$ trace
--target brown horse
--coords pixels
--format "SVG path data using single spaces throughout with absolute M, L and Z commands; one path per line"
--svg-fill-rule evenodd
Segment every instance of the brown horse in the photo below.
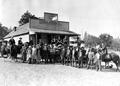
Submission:
M 106 53 L 101 55 L 101 58 L 100 58 L 104 63 L 105 61 L 105 64 L 110 62 L 111 61 L 115 64 L 117 68 L 116 71 L 119 71 L 119 67 L 118 67 L 120 63 L 120 59 L 118 54 L 117 56 L 117 54 L 112 52 L 113 53 L 110 53 L 106 54 Z

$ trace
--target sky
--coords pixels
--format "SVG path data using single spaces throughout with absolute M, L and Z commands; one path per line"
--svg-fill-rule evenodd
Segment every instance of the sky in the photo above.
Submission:
M 120 25 L 120 0 L 0 0 L 0 22 L 5 26 L 9 27 L 18 26 L 18 22 L 22 14 L 26 12 L 27 10 L 31 12 L 33 14 L 39 17 L 43 17 L 44 16 L 44 12 L 58 13 L 60 22 L 61 21 L 69 21 L 70 23 L 70 30 L 80 34 L 82 34 L 85 32 L 87 32 L 93 35 L 98 36 L 102 33 L 107 33 L 111 35 L 115 38 L 120 37 L 120 29 L 119 31 Z

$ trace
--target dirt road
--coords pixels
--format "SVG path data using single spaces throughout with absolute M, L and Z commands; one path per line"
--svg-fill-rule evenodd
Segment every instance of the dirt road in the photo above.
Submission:
M 8 62 L 4 62 L 4 60 L 0 59 L 0 86 L 120 86 L 120 72 L 111 71 L 107 70 L 105 70 L 102 72 L 98 72 L 94 70 L 80 69 L 68 66 L 66 66 L 58 64 L 46 64 L 48 65 L 42 64 L 35 65 L 23 63 L 17 63 L 6 61 Z

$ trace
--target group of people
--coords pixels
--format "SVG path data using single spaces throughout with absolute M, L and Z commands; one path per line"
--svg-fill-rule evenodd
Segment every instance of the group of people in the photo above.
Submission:
M 1 48 L 1 55 L 3 58 L 6 54 L 10 56 L 8 57 L 11 57 L 11 59 L 17 61 L 18 58 L 22 58 L 22 62 L 35 63 L 41 63 L 39 62 L 44 61 L 45 63 L 52 62 L 50 63 L 54 62 L 52 63 L 58 62 L 59 59 L 60 61 L 60 50 L 63 45 L 59 39 L 56 43 L 56 40 L 51 40 L 51 42 L 52 43 L 48 44 L 44 42 L 44 43 L 40 40 L 38 44 L 33 44 L 33 43 L 32 39 L 30 42 L 26 42 L 24 43 L 22 42 L 22 38 L 19 38 L 17 46 L 13 37 L 11 37 L 11 38 L 8 42 L 8 43 L 3 42 Z M 64 45 L 66 45 L 66 41 L 65 40 Z
M 75 65 L 76 63 L 76 66 L 79 65 L 78 67 L 83 67 L 84 64 L 87 68 L 88 69 L 95 67 L 96 67 L 96 70 L 101 70 L 101 65 L 102 57 L 101 57 L 104 53 L 106 56 L 108 52 L 107 51 L 107 47 L 102 45 L 101 46 L 99 45 L 95 47 L 87 47 L 87 48 L 83 46 L 79 46 L 75 47 L 68 46 L 67 51 L 66 49 L 66 54 L 65 55 L 61 54 L 62 55 L 64 60 L 62 61 L 64 61 L 63 64 L 71 63 L 71 65 Z M 63 51 L 65 51 L 64 48 Z
M 45 63 L 51 62 L 49 63 L 61 62 L 63 64 L 69 63 L 74 64 L 74 63 L 79 64 L 79 67 L 83 67 L 83 64 L 86 64 L 88 69 L 92 67 L 93 64 L 95 64 L 97 70 L 101 70 L 101 60 L 100 55 L 104 53 L 107 53 L 107 48 L 99 45 L 94 48 L 93 47 L 85 48 L 85 46 L 80 46 L 72 47 L 74 46 L 69 46 L 66 41 L 63 43 L 60 41 L 57 42 L 57 43 L 53 40 L 51 40 L 51 44 L 44 43 L 41 41 L 37 44 L 36 45 L 32 43 L 32 41 L 24 43 L 23 44 L 22 39 L 21 37 L 18 41 L 18 45 L 15 44 L 15 39 L 14 41 L 13 37 L 9 40 L 8 44 L 10 45 L 6 45 L 5 43 L 2 44 L 1 49 L 1 56 L 2 56 L 9 53 L 9 55 L 13 60 L 17 61 L 17 60 L 19 57 L 22 58 L 22 62 L 28 62 L 29 64 L 34 63 L 46 62 Z

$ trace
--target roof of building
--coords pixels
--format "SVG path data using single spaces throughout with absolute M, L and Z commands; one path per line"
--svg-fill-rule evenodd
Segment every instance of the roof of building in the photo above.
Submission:
M 50 23 L 43 22 L 44 20 L 43 19 L 41 20 L 32 19 L 29 21 L 30 22 L 16 28 L 16 30 L 14 30 L 4 37 L 5 38 L 9 38 L 9 37 L 22 35 L 27 33 L 32 34 L 29 32 L 33 32 L 36 33 L 34 32 L 43 33 L 54 34 L 58 34 L 63 35 L 61 34 L 65 35 L 74 36 L 80 35 L 71 31 L 69 31 L 69 22 L 63 22 L 57 21 L 57 24 L 53 24 L 53 22 L 48 22 Z
M 5 38 L 9 38 L 9 37 L 21 35 L 29 32 L 29 23 L 27 23 L 21 26 L 16 28 L 16 31 L 14 30 L 9 33 L 9 34 L 4 37 Z
M 80 35 L 76 33 L 71 31 L 62 31 L 64 30 L 59 31 L 49 30 L 46 29 L 46 30 L 38 28 L 29 28 L 29 23 L 26 24 L 21 26 L 15 29 L 17 30 L 15 32 L 14 30 L 4 37 L 5 38 L 9 38 L 9 37 L 22 35 L 26 33 L 29 33 L 29 31 L 41 33 L 55 34 L 65 35 L 74 36 Z

